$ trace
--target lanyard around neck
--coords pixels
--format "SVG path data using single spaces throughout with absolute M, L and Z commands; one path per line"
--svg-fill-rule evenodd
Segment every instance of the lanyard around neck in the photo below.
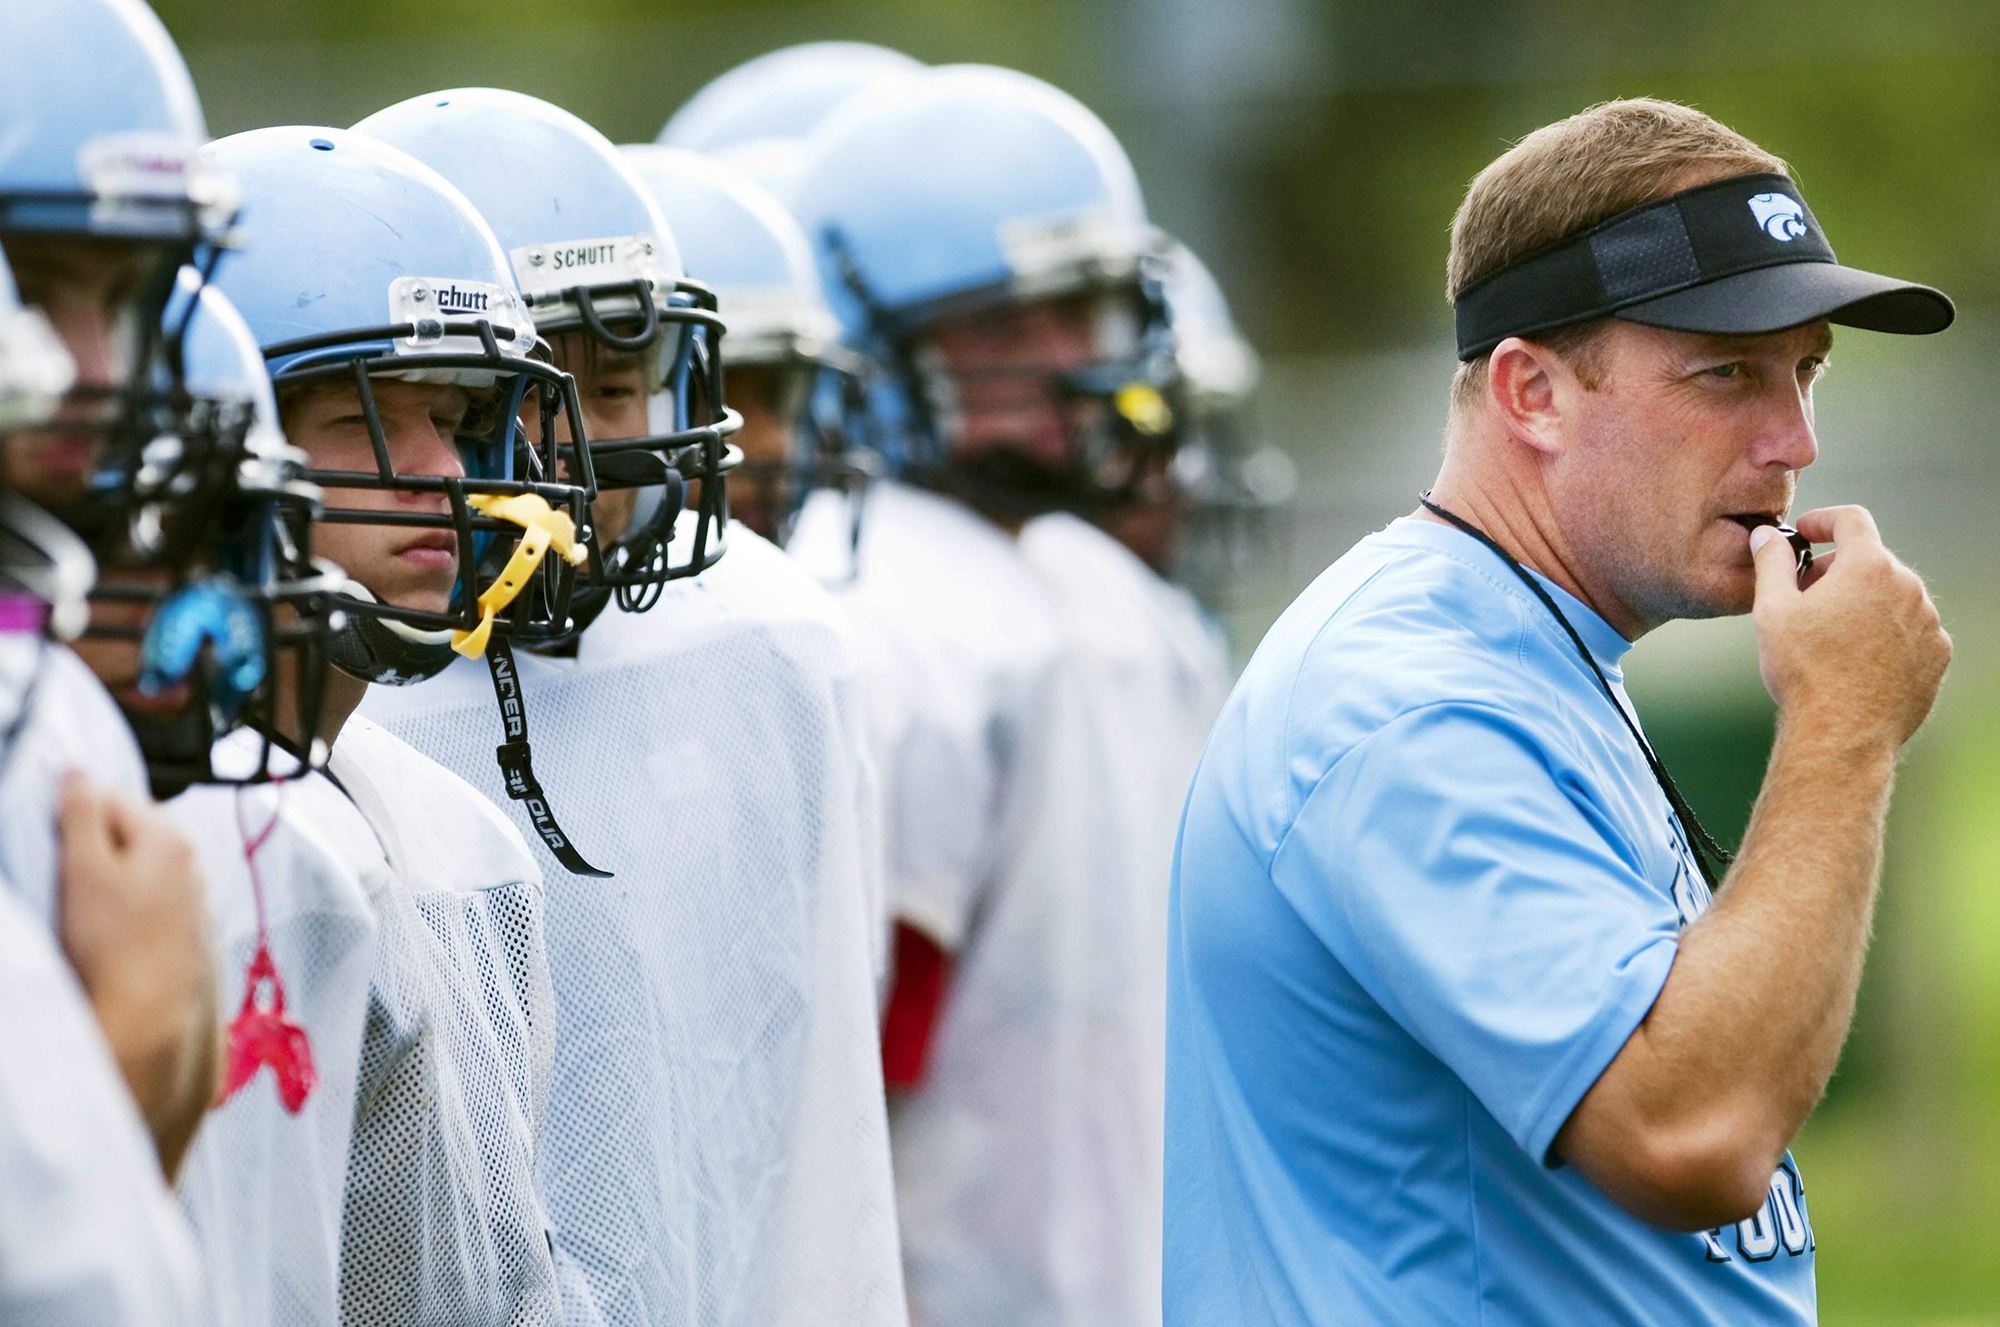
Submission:
M 1428 490 L 1419 496 L 1422 507 L 1470 536 L 1494 553 L 1536 596 L 1565 633 L 1642 752 L 1651 771 L 1677 818 L 1692 837 L 1697 864 L 1711 890 L 1719 888 L 1722 871 L 1734 860 L 1733 855 L 1719 845 L 1697 819 L 1661 761 L 1634 721 L 1577 631 L 1539 580 L 1494 540 L 1471 523 L 1431 501 Z

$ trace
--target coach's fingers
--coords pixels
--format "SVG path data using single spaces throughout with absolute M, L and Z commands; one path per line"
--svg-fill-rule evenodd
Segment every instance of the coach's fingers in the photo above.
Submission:
M 1775 527 L 1764 524 L 1751 531 L 1749 537 L 1756 574 L 1754 608 L 1760 610 L 1800 593 L 1797 571 L 1797 561 L 1789 541 L 1778 533 Z
M 1799 584 L 1802 590 L 1810 589 L 1830 572 L 1838 556 L 1837 550 L 1822 554 L 1815 553 L 1811 566 L 1800 578 Z
M 1815 543 L 1832 543 L 1850 546 L 1867 543 L 1879 546 L 1882 542 L 1876 523 L 1869 510 L 1858 505 L 1842 505 L 1811 510 L 1797 517 L 1795 528 Z

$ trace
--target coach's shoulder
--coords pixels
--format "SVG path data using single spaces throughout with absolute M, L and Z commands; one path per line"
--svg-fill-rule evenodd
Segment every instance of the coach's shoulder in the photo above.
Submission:
M 1518 596 L 1486 581 L 1485 568 L 1431 548 L 1395 541 L 1392 530 L 1364 541 L 1321 576 L 1272 632 L 1274 640 L 1289 636 L 1278 652 L 1287 698 L 1285 730 L 1291 743 L 1357 739 L 1411 710 L 1456 701 L 1537 711 L 1546 703 L 1545 688 L 1535 686 L 1521 659 L 1524 624 Z
M 1456 716 L 1468 724 L 1489 725 L 1497 713 L 1528 730 L 1555 726 L 1547 686 L 1537 685 L 1521 661 L 1525 623 L 1516 598 L 1483 583 L 1478 567 L 1397 538 L 1394 527 L 1362 541 L 1322 573 L 1267 633 L 1225 706 L 1203 766 L 1208 783 L 1229 789 L 1265 844 L 1275 843 L 1315 789 L 1345 757 L 1407 716 L 1421 715 L 1425 734 L 1447 731 Z

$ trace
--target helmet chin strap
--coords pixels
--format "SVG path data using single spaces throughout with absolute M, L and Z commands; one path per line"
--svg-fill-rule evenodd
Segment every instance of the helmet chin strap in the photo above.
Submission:
M 363 606 L 381 602 L 367 587 L 350 579 L 341 588 L 340 595 L 352 605 L 328 643 L 328 662 L 345 674 L 372 684 L 398 686 L 419 683 L 441 672 L 455 657 L 450 647 L 450 630 L 427 630 L 368 612 Z

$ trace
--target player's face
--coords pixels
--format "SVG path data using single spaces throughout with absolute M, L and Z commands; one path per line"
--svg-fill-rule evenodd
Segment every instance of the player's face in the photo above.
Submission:
M 136 352 L 140 301 L 164 258 L 155 246 L 54 237 L 14 237 L 4 246 L 25 303 L 42 309 L 75 362 L 76 382 L 48 427 L 9 436 L 5 452 L 6 483 L 56 512 L 82 496 L 103 442 L 102 426 L 116 416 L 116 405 L 106 394 L 127 382 Z
M 331 559 L 380 599 L 398 607 L 435 612 L 447 610 L 458 571 L 457 541 L 451 529 L 321 521 L 314 529 L 315 552 Z M 477 403 L 465 387 L 375 379 L 371 386 L 393 468 L 399 475 L 461 477 L 466 473 L 455 437 Z M 283 424 L 288 439 L 307 453 L 311 469 L 375 474 L 377 467 L 361 402 L 352 386 L 343 382 L 308 387 L 283 401 Z M 450 502 L 442 492 L 328 487 L 327 509 L 450 516 Z
M 801 366 L 751 365 L 727 369 L 728 404 L 739 411 L 744 421 L 741 431 L 732 439 L 744 454 L 744 465 L 728 480 L 731 516 L 762 536 L 772 537 L 788 499 L 783 475 L 796 443 L 799 415 L 806 391 L 810 388 L 809 371 Z
M 649 434 L 648 399 L 656 390 L 657 355 L 651 348 L 635 353 L 609 350 L 582 331 L 552 333 L 550 343 L 556 365 L 575 378 L 587 437 L 602 441 L 640 437 Z M 589 506 L 599 542 L 608 547 L 626 533 L 637 501 L 636 488 L 601 488 Z M 523 410 L 523 425 L 532 441 L 540 443 L 540 410 L 532 406 Z M 558 441 L 570 443 L 568 421 L 558 414 Z
M 91 600 L 90 632 L 73 642 L 71 646 L 121 706 L 131 710 L 163 716 L 179 712 L 189 703 L 190 691 L 186 683 L 178 683 L 149 697 L 138 689 L 143 664 L 141 635 L 151 623 L 155 604 L 141 600 L 100 597 Z M 159 593 L 169 587 L 170 574 L 162 569 L 128 571 L 119 575 L 120 586 Z
M 1570 547 L 1595 563 L 1594 575 L 1644 627 L 1679 618 L 1737 614 L 1749 611 L 1755 586 L 1746 525 L 1735 517 L 1785 514 L 1794 496 L 1797 473 L 1816 459 L 1812 391 L 1832 344 L 1825 321 L 1763 336 L 1725 337 L 1682 333 L 1613 321 L 1605 333 L 1603 382 L 1564 417 L 1566 449 L 1549 467 L 1550 489 Z
M 955 419 L 951 445 L 960 454 L 1003 448 L 1023 452 L 1054 468 L 1068 464 L 1074 408 L 1059 397 L 1050 376 L 1085 368 L 1098 358 L 1100 297 L 1078 296 L 1011 306 L 942 322 L 929 335 L 925 348 L 953 382 Z
M 1168 474 L 1169 462 L 1162 457 L 1149 459 L 1135 489 L 1135 499 L 1112 509 L 1103 520 L 1104 529 L 1151 568 L 1164 574 L 1173 558 L 1184 505 L 1182 494 Z

